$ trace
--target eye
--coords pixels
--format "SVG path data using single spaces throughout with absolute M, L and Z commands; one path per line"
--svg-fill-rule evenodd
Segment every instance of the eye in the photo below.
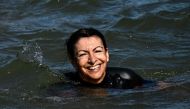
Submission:
M 82 54 L 78 54 L 78 57 L 81 57 L 87 54 L 84 53 Z
M 95 53 L 99 53 L 104 51 L 103 50 L 95 50 Z
M 86 53 L 80 53 L 76 56 L 81 57 L 86 56 L 88 54 Z
M 101 47 L 97 47 L 94 51 L 96 53 L 100 53 L 104 51 L 105 50 Z

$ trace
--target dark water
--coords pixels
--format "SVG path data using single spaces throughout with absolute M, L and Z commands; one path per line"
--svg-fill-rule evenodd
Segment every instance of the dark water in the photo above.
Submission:
M 129 109 L 127 108 L 136 109 L 188 109 L 190 106 L 190 20 L 190 4 L 189 0 L 98 0 L 10 0 L 1 0 L 0 3 L 0 109 L 52 109 L 61 108 L 98 109 Z M 139 74 L 145 78 L 164 82 L 168 84 L 160 86 L 147 87 L 140 89 L 125 90 L 115 89 L 93 89 L 81 87 L 75 87 L 64 85 L 60 82 L 65 79 L 59 77 L 62 73 L 73 69 L 68 61 L 64 44 L 65 40 L 72 32 L 81 27 L 93 27 L 101 31 L 106 37 L 108 44 L 111 57 L 109 66 L 125 67 L 134 69 Z M 41 68 L 33 58 L 29 59 L 23 56 L 17 57 L 17 54 L 23 51 L 23 47 L 27 41 L 39 44 L 34 46 L 37 48 L 38 53 L 43 53 L 43 59 Z

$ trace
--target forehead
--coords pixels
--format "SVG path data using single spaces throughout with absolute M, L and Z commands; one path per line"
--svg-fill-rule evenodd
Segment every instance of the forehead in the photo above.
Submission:
M 97 36 L 95 35 L 88 37 L 83 37 L 78 40 L 75 45 L 75 48 L 87 47 L 85 48 L 89 47 L 98 46 L 103 46 L 102 40 Z

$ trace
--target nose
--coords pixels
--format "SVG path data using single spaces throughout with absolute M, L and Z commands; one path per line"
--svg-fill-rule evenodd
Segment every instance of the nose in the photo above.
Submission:
M 97 59 L 95 55 L 93 53 L 89 53 L 89 57 L 88 61 L 90 64 L 94 64 L 95 63 Z

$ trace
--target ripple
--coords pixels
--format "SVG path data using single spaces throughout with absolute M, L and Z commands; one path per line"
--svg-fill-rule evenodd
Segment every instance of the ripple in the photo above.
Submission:
M 146 108 L 172 108 L 175 106 L 188 106 L 189 87 L 189 75 L 183 72 L 189 71 L 190 65 L 190 50 L 190 40 L 189 36 L 190 26 L 190 16 L 189 11 L 190 5 L 189 0 L 116 0 L 102 0 L 100 1 L 94 0 L 11 0 L 0 0 L 0 52 L 1 84 L 0 93 L 1 105 L 7 108 L 28 108 L 25 106 L 31 106 L 35 109 L 42 108 L 58 108 L 62 107 L 85 108 L 94 108 L 98 106 L 101 108 L 127 108 L 125 107 L 139 108 L 143 106 Z M 58 80 L 52 81 L 46 76 L 50 74 L 60 75 L 52 70 L 61 71 L 74 70 L 67 58 L 64 43 L 66 39 L 73 31 L 82 27 L 93 27 L 105 33 L 106 39 L 108 42 L 111 58 L 109 66 L 127 67 L 139 70 L 141 74 L 148 78 L 156 80 L 166 80 L 175 84 L 171 87 L 161 90 L 155 89 L 158 87 L 144 88 L 141 90 L 108 90 L 110 96 L 102 97 L 94 97 L 84 94 L 84 90 L 77 93 L 70 93 L 77 90 L 70 88 L 67 90 L 64 88 L 54 88 L 55 92 L 60 92 L 60 96 L 56 95 L 48 95 L 45 90 L 50 87 L 48 83 L 53 83 Z M 17 52 L 22 50 L 23 40 L 35 42 L 39 44 L 43 53 L 48 69 L 41 69 L 35 65 L 17 60 L 13 61 Z M 92 95 L 92 90 L 86 91 Z M 31 54 L 33 60 L 35 55 Z M 89 104 L 93 102 L 95 104 Z

